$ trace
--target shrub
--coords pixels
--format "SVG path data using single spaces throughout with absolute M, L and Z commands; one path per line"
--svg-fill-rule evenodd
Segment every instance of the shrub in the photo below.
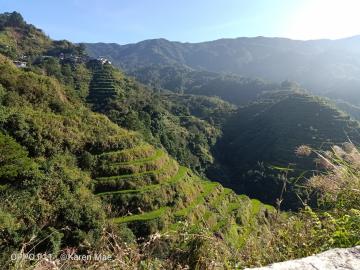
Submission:
M 10 183 L 14 185 L 18 185 L 22 183 L 27 180 L 31 180 L 38 173 L 37 169 L 37 165 L 28 157 L 27 151 L 14 140 L 10 137 L 0 133 L 0 177 L 1 181 L 0 184 Z

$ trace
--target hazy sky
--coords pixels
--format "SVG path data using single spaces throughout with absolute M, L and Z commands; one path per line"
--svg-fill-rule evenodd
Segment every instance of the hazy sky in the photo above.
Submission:
M 136 42 L 146 39 L 163 37 L 170 40 L 195 42 L 244 36 L 271 36 L 286 37 L 298 39 L 339 38 L 360 34 L 360 0 L 354 0 L 63 0 L 59 1 L 43 0 L 0 0 L 0 11 L 19 11 L 27 21 L 42 29 L 54 39 L 67 39 L 74 42 L 114 42 L 122 44 Z

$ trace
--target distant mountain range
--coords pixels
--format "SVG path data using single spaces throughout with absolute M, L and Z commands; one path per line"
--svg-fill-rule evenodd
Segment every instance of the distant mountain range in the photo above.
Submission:
M 152 39 L 133 44 L 122 45 L 111 43 L 85 43 L 86 47 L 89 54 L 94 57 L 103 56 L 108 57 L 116 65 L 128 73 L 139 75 L 138 70 L 150 67 L 154 69 L 164 68 L 168 66 L 195 71 L 203 71 L 232 74 L 248 77 L 256 77 L 275 82 L 287 80 L 295 81 L 315 93 L 350 101 L 356 104 L 360 104 L 360 96 L 359 92 L 360 86 L 360 35 L 348 38 L 335 40 L 316 40 L 304 41 L 281 38 L 269 38 L 263 37 L 226 39 L 197 43 L 188 43 L 174 42 L 163 39 Z

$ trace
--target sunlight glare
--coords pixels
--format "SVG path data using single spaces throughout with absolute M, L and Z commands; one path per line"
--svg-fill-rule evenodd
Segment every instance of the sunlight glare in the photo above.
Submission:
M 297 39 L 312 39 L 327 38 L 334 39 L 352 36 L 360 34 L 360 18 L 359 14 L 360 8 L 360 1 L 356 0 L 344 0 L 340 1 L 336 0 L 313 0 L 309 1 L 304 1 L 303 5 L 294 15 L 290 21 L 284 36 Z

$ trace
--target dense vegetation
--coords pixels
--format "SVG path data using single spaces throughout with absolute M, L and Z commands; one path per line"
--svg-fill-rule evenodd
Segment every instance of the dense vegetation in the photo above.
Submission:
M 326 100 L 312 96 L 305 92 L 283 90 L 264 95 L 258 101 L 239 109 L 237 113 L 228 121 L 223 130 L 223 135 L 215 147 L 214 151 L 216 159 L 219 163 L 214 166 L 208 173 L 210 178 L 222 175 L 223 183 L 239 192 L 244 193 L 268 203 L 275 204 L 281 193 L 283 186 L 283 180 L 279 175 L 281 171 L 286 170 L 293 177 L 292 181 L 296 182 L 299 176 L 309 175 L 318 168 L 312 165 L 312 157 L 298 157 L 294 151 L 301 142 L 317 149 L 327 149 L 332 145 L 341 143 L 350 140 L 355 143 L 360 142 L 359 131 L 360 126 L 358 122 L 352 121 L 349 116 L 339 110 Z M 299 203 L 294 188 L 302 183 L 290 183 L 284 195 L 285 199 L 284 206 L 296 209 Z
M 91 103 L 94 110 L 104 113 L 113 121 L 123 127 L 141 132 L 147 141 L 154 145 L 164 148 L 182 164 L 190 167 L 200 173 L 204 172 L 208 166 L 214 162 L 210 149 L 215 144 L 216 140 L 221 134 L 221 127 L 224 120 L 234 112 L 235 107 L 217 98 L 200 96 L 177 94 L 169 92 L 159 92 L 153 91 L 128 78 L 110 65 L 99 65 L 91 66 L 94 71 L 90 85 L 90 91 L 87 100 Z
M 210 96 L 217 96 L 222 99 L 237 105 L 244 105 L 254 100 L 263 92 L 274 90 L 280 87 L 280 85 L 257 79 L 242 77 L 234 75 L 222 75 L 217 73 L 204 71 L 197 71 L 186 68 L 182 68 L 178 66 L 172 66 L 151 65 L 126 72 L 130 75 L 133 76 L 138 80 L 157 89 L 165 89 L 180 93 L 192 94 Z
M 85 54 L 83 45 L 76 46 L 67 41 L 52 41 L 38 29 L 31 25 L 26 24 L 20 15 L 18 24 L 11 27 L 5 26 L 0 33 L 1 46 L 12 49 L 15 54 L 5 54 L 15 60 L 21 60 L 27 63 L 25 70 L 40 74 L 45 74 L 54 78 L 68 87 L 77 91 L 67 92 L 93 105 L 93 109 L 106 114 L 116 123 L 125 128 L 138 131 L 143 134 L 147 141 L 159 147 L 163 147 L 183 165 L 190 167 L 199 173 L 203 173 L 213 160 L 210 150 L 221 133 L 220 127 L 224 119 L 234 111 L 234 106 L 214 97 L 210 98 L 200 96 L 180 95 L 168 93 L 162 93 L 148 89 L 123 75 L 120 71 L 108 65 L 103 66 L 95 59 L 91 59 Z M 14 13 L 9 13 L 2 15 L 4 21 L 20 14 Z M 53 108 L 59 107 L 54 100 Z M 20 44 L 25 44 L 23 48 Z
M 76 89 L 62 83 L 56 76 L 40 75 L 30 69 L 17 68 L 8 57 L 0 55 L 0 172 L 1 186 L 0 231 L 1 235 L 0 246 L 1 254 L 0 263 L 3 267 L 28 268 L 32 262 L 25 259 L 10 260 L 10 255 L 17 251 L 21 255 L 32 253 L 47 253 L 55 256 L 73 249 L 80 254 L 99 251 L 103 247 L 114 258 L 119 255 L 110 245 L 103 245 L 102 239 L 110 235 L 122 239 L 124 249 L 126 243 L 136 250 L 137 237 L 146 237 L 159 230 L 170 233 L 183 230 L 183 224 L 188 223 L 191 230 L 200 232 L 205 229 L 210 235 L 216 232 L 223 241 L 236 245 L 237 239 L 244 241 L 253 225 L 263 222 L 265 210 L 271 212 L 272 208 L 223 188 L 220 184 L 203 180 L 186 167 L 179 166 L 165 151 L 153 148 L 142 139 L 140 134 L 122 129 L 104 116 L 90 111 Z M 179 242 L 175 240 L 168 243 L 169 247 L 158 251 L 136 264 L 167 265 L 166 257 L 179 256 L 174 261 L 197 266 L 199 257 L 192 248 L 204 244 L 188 240 Z M 116 77 L 122 74 L 108 66 L 104 66 L 105 71 L 88 69 L 95 76 L 109 72 L 115 79 L 103 87 L 117 92 L 127 79 Z M 88 100 L 94 102 L 99 98 L 104 101 L 103 106 L 108 106 L 107 102 L 117 102 L 107 96 L 96 95 L 92 92 L 101 89 L 99 80 L 92 80 Z M 195 115 L 208 117 L 208 111 L 188 105 Z M 136 92 L 136 83 L 129 81 L 126 90 Z M 195 104 L 200 100 L 187 96 L 186 103 Z M 175 251 L 182 247 L 183 252 Z
M 228 103 L 216 98 L 151 91 L 123 74 L 114 67 L 89 58 L 83 54 L 83 48 L 65 41 L 57 42 L 50 40 L 32 26 L 25 23 L 18 13 L 0 14 L 0 26 L 1 46 L 10 50 L 0 53 L 0 265 L 2 269 L 195 269 L 239 269 L 307 255 L 332 247 L 344 247 L 359 244 L 359 166 L 360 154 L 352 144 L 332 148 L 332 152 L 324 152 L 305 146 L 297 149 L 298 154 L 312 154 L 323 167 L 324 173 L 312 177 L 298 194 L 303 202 L 311 198 L 314 211 L 306 205 L 296 213 L 286 213 L 224 187 L 218 183 L 203 179 L 195 172 L 179 163 L 189 164 L 201 173 L 212 163 L 211 147 L 222 134 L 223 124 L 234 112 L 234 107 Z M 331 143 L 343 140 L 342 128 L 352 137 L 358 125 L 321 100 L 305 94 L 284 91 L 292 85 L 285 82 L 280 93 L 268 96 L 257 103 L 241 109 L 228 122 L 218 146 L 227 140 L 232 143 L 223 145 L 235 160 L 244 158 L 238 152 L 239 125 L 246 128 L 254 141 L 240 133 L 247 155 L 252 158 L 249 163 L 259 159 L 281 165 L 285 163 L 295 143 L 286 140 L 275 150 L 252 144 L 252 150 L 262 150 L 258 157 L 252 156 L 247 146 L 260 138 L 254 133 L 257 127 L 265 126 L 268 135 L 280 128 L 284 136 L 291 135 L 282 125 L 294 127 L 296 112 L 302 112 L 312 133 L 306 136 L 308 130 L 300 129 L 294 131 L 304 133 L 297 139 L 315 147 L 330 134 L 336 135 Z M 111 256 L 107 261 L 60 259 L 63 254 L 68 255 L 100 254 Z M 33 29 L 40 38 L 31 38 L 32 43 L 24 46 L 17 41 L 29 39 L 27 29 Z M 25 52 L 27 68 L 17 67 L 14 63 Z M 35 254 L 47 254 L 47 258 L 37 257 L 33 260 L 26 255 Z M 289 175 L 285 169 L 278 174 L 286 181 Z M 262 158 L 274 154 L 273 150 L 280 153 L 273 160 Z M 229 156 L 219 157 L 220 162 Z M 7 35 L 14 32 L 23 34 Z
M 57 253 L 61 245 L 71 244 L 78 245 L 86 239 L 91 242 L 96 241 L 100 234 L 105 218 L 100 202 L 91 192 L 91 180 L 88 173 L 81 171 L 78 166 L 77 155 L 88 149 L 96 149 L 100 143 L 105 146 L 110 142 L 111 134 L 129 133 L 121 130 L 104 117 L 90 113 L 78 102 L 66 94 L 66 89 L 55 80 L 45 76 L 19 70 L 5 56 L 0 56 L 0 66 L 1 104 L 0 109 L 1 163 L 1 261 L 2 266 L 9 258 L 9 254 L 26 243 L 32 244 L 48 235 L 48 240 L 38 246 L 38 251 L 47 250 Z M 103 123 L 102 127 L 97 126 L 98 121 Z

